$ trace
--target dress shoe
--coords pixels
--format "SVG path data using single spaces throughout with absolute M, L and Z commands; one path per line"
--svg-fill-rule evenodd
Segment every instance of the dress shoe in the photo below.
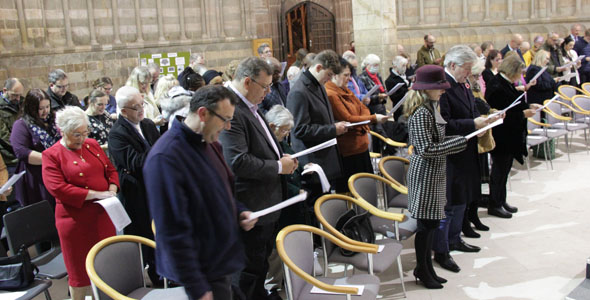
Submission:
M 480 238 L 481 236 L 480 234 L 474 231 L 469 222 L 466 222 L 468 223 L 463 225 L 462 231 L 465 237 L 474 238 Z
M 480 217 L 475 217 L 477 218 L 470 218 L 470 222 L 473 223 L 473 224 L 477 230 L 482 231 L 489 231 L 489 227 L 483 224 L 479 218 Z
M 507 211 L 511 213 L 516 213 L 518 210 L 518 208 L 514 206 L 509 205 L 506 201 L 505 203 L 503 203 L 502 207 Z
M 449 250 L 454 250 L 464 252 L 478 252 L 482 249 L 481 248 L 476 246 L 467 244 L 465 241 L 461 240 L 460 241 L 460 242 L 452 244 L 449 244 Z
M 512 218 L 512 214 L 504 209 L 503 207 L 498 207 L 500 208 L 488 208 L 488 214 L 502 218 Z
M 438 281 L 433 278 L 429 271 L 422 268 L 421 269 L 415 268 L 413 274 L 415 278 L 416 284 L 420 281 L 426 288 L 431 289 L 439 289 L 443 288 L 442 284 Z
M 456 264 L 454 260 L 450 255 L 449 253 L 435 253 L 434 260 L 443 268 L 450 271 L 457 273 L 460 271 L 460 267 Z

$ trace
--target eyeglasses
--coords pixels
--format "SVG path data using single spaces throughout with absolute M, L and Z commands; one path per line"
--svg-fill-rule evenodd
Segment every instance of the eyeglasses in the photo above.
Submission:
M 232 120 L 232 118 L 226 118 L 220 115 L 211 109 L 208 108 L 207 110 L 213 114 L 215 116 L 222 120 L 225 124 L 229 124 Z
M 250 79 L 261 87 L 265 90 L 270 90 L 270 89 L 273 85 L 272 81 L 268 86 L 262 85 L 262 84 L 258 82 L 254 79 L 250 77 Z
M 72 133 L 71 136 L 76 139 L 79 139 L 83 137 L 85 138 L 88 137 L 89 133 L 90 132 L 86 131 L 82 133 Z
M 56 83 L 55 87 L 58 89 L 65 89 L 69 87 L 69 84 L 61 85 L 57 85 Z
M 125 109 L 129 109 L 135 111 L 143 111 L 145 106 L 145 103 L 140 104 L 142 105 L 135 105 L 135 107 L 122 107 Z

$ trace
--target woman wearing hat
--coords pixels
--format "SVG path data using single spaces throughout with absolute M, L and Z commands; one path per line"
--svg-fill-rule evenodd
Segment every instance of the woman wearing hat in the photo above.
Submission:
M 418 222 L 418 230 L 415 237 L 415 246 L 417 265 L 413 275 L 429 289 L 439 289 L 446 280 L 437 276 L 432 265 L 432 250 L 434 231 L 439 225 L 439 221 L 444 218 L 444 208 L 446 201 L 446 177 L 446 155 L 457 153 L 465 149 L 467 140 L 462 136 L 445 137 L 445 122 L 439 111 L 439 98 L 450 85 L 445 78 L 445 73 L 442 67 L 434 65 L 426 65 L 416 70 L 416 81 L 408 93 L 406 102 L 404 104 L 404 114 L 408 117 L 409 143 L 415 148 L 410 158 L 410 164 L 408 174 L 408 188 L 409 210 Z

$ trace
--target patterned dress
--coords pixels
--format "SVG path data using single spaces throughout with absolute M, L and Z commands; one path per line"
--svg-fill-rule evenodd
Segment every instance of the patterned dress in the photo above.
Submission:
M 105 114 L 101 114 L 103 115 L 89 116 L 90 124 L 89 128 L 90 134 L 89 132 L 89 137 L 94 139 L 101 145 L 107 144 L 108 140 L 108 136 L 109 132 L 113 125 L 113 120 Z
M 462 136 L 445 137 L 445 122 L 438 112 L 438 101 L 430 101 L 419 107 L 408 119 L 409 135 L 409 143 L 414 146 L 414 151 L 410 158 L 410 162 L 408 174 L 408 188 L 409 210 L 415 219 L 424 219 L 439 220 L 444 218 L 444 207 L 446 203 L 446 156 L 463 151 L 468 141 Z M 435 118 L 435 114 L 439 114 L 439 118 Z

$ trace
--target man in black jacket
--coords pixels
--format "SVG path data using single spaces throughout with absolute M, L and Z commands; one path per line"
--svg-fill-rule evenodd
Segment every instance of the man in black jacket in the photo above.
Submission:
M 130 217 L 132 223 L 125 228 L 125 233 L 142 236 L 150 239 L 154 238 L 151 228 L 151 219 L 148 206 L 142 170 L 147 154 L 159 137 L 159 132 L 154 123 L 149 119 L 144 117 L 143 100 L 138 90 L 134 87 L 122 86 L 117 92 L 115 97 L 121 112 L 118 119 L 109 132 L 108 143 L 109 152 L 119 175 L 120 189 L 118 196 Z M 150 265 L 148 271 L 152 280 L 156 280 L 157 276 L 154 269 L 154 258 L 153 249 L 145 247 L 143 253 L 145 262 Z
M 76 95 L 72 94 L 68 91 L 69 85 L 69 80 L 66 73 L 60 69 L 55 69 L 50 72 L 48 77 L 49 85 L 47 92 L 50 98 L 52 112 L 63 109 L 67 105 L 82 107 Z

